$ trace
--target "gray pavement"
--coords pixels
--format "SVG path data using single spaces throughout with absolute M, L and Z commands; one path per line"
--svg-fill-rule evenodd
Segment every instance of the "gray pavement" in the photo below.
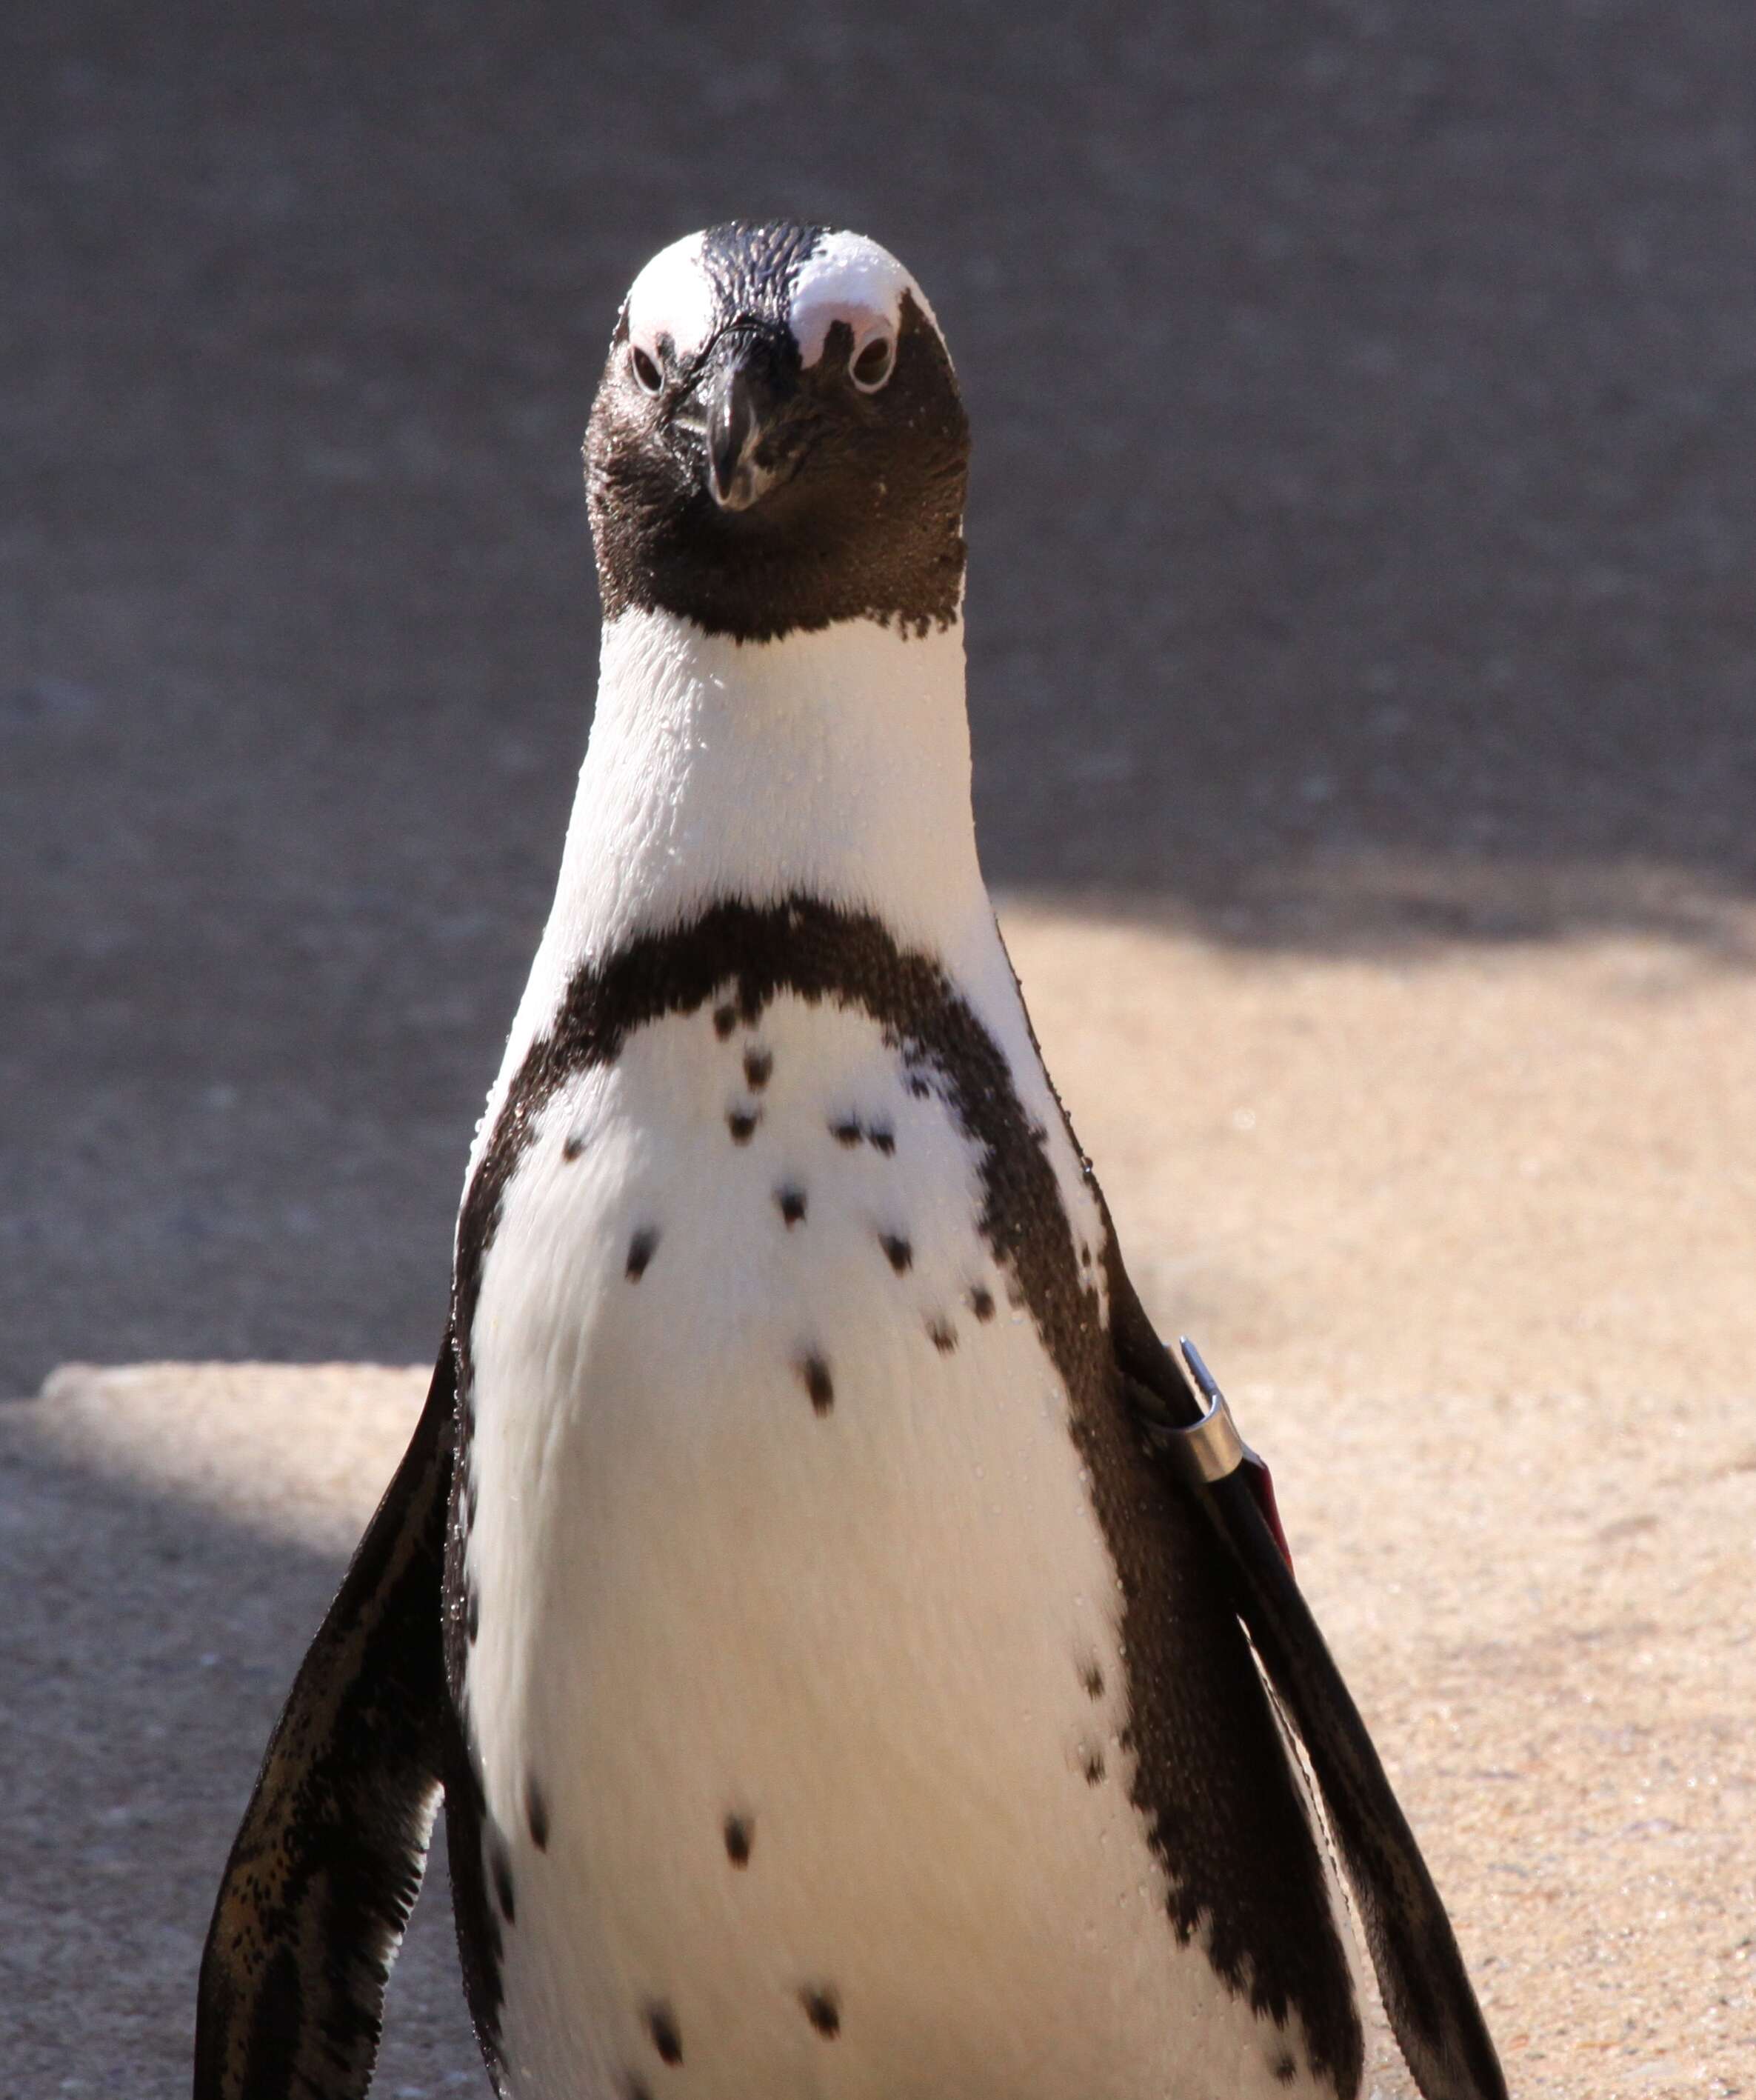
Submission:
M 1721 1812 L 1748 1829 L 1747 1696 L 1726 1656 L 1747 1585 L 1749 1124 L 1738 1096 L 1756 854 L 1756 13 L 1746 2 L 1281 5 L 1246 0 L 1070 11 L 969 6 L 143 7 L 71 0 L 0 11 L 0 1397 L 71 1357 L 421 1358 L 435 1340 L 463 1152 L 546 902 L 589 708 L 597 638 L 576 449 L 615 302 L 638 262 L 675 233 L 731 213 L 812 212 L 874 232 L 920 271 L 953 339 L 977 426 L 971 623 L 980 820 L 995 879 L 1171 928 L 1175 953 L 1087 922 L 1030 960 L 1042 1012 L 1105 1026 L 1061 1070 L 1148 1267 L 1242 1366 L 1293 1379 L 1321 1323 L 1331 1386 L 1301 1451 L 1302 1402 L 1260 1424 L 1299 1489 L 1326 1613 L 1409 1770 L 1524 2091 L 1736 2091 L 1747 2082 L 1749 1850 L 1729 1869 Z M 0 2096 L 183 2090 L 192 1957 L 252 1762 L 385 1462 L 359 1462 L 302 1528 L 280 1520 L 299 1467 L 333 1453 L 291 1401 L 238 1477 L 197 1490 L 212 1428 L 175 1385 L 122 1467 L 42 1406 L 0 1411 Z M 1544 1407 L 1558 1479 L 1659 1318 L 1666 1370 L 1726 1445 L 1715 1472 L 1580 1493 L 1579 1540 L 1600 1517 L 1606 1567 L 1517 1623 L 1539 1661 L 1558 1615 L 1590 1676 L 1573 1764 L 1616 1797 L 1568 1820 L 1491 1633 L 1524 1546 L 1433 1529 L 1434 1593 L 1490 1623 L 1443 1622 L 1442 1684 L 1426 1615 L 1383 1601 L 1328 1428 L 1386 1346 L 1385 1278 L 1396 1392 L 1473 1379 L 1475 1399 L 1361 1417 L 1453 1424 L 1427 1471 L 1449 1489 L 1479 1462 L 1487 1510 L 1500 1393 L 1470 1343 L 1591 1408 Z M 428 1900 L 399 1981 L 385 2093 L 478 2089 L 439 1900 Z M 1388 1002 L 1335 957 L 1462 956 L 1601 930 L 1663 938 L 1514 999 L 1473 980 Z M 1299 1046 L 1330 1039 L 1336 1074 L 1371 1073 L 1358 1127 L 1327 1109 L 1326 1065 L 1276 1109 Z M 1501 1699 L 1477 1773 L 1420 1701 Z M 1227 965 L 1281 950 L 1324 968 L 1273 996 Z M 1189 1162 L 1224 1198 L 1189 1260 Z M 1506 1062 L 1462 1136 L 1449 1123 L 1470 1070 Z M 1171 1090 L 1153 1077 L 1180 1022 L 1204 1042 Z M 1249 1035 L 1235 1081 L 1216 1030 Z
M 189 2091 L 195 1979 L 218 1877 L 288 1683 L 419 1406 L 419 1374 L 399 1392 L 385 1374 L 301 1373 L 281 1407 L 248 1404 L 273 1382 L 245 1372 L 217 1389 L 214 1374 L 183 1370 L 141 1387 L 126 1372 L 109 1405 L 82 1404 L 77 1378 L 41 1402 L 0 1405 L 0 1592 L 10 1599 L 0 1657 L 0 2100 L 51 2100 L 58 2093 L 166 2100 Z M 463 2008 L 439 1833 L 427 1892 L 391 1986 L 390 2032 L 375 2095 L 488 2093 Z M 253 1435 L 258 1494 L 239 1481 L 238 1446 Z M 216 1494 L 215 1457 L 232 1460 Z M 133 1449 L 116 1429 L 138 1422 Z
M 964 373 L 977 436 L 971 609 L 981 813 L 991 871 L 1008 886 L 1101 893 L 1233 943 L 1354 947 L 1630 924 L 1712 939 L 1711 900 L 1756 888 L 1752 497 L 1756 484 L 1756 13 L 1742 0 L 1674 5 L 1197 1 L 1166 9 L 890 6 L 152 7 L 69 0 L 0 21 L 0 1390 L 28 1391 L 62 1357 L 423 1356 L 436 1335 L 463 1150 L 545 902 L 590 699 L 596 630 L 576 450 L 611 315 L 633 269 L 674 233 L 730 213 L 816 213 L 869 229 L 904 254 L 930 289 Z

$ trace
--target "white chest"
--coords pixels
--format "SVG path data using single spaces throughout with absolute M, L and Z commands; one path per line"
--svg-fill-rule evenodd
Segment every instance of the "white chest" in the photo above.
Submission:
M 1116 1578 L 1067 1428 L 1067 1395 L 981 1230 L 981 1161 L 946 1104 L 864 1012 L 782 995 L 752 1024 L 715 1004 L 638 1029 L 613 1064 L 585 1074 L 548 1101 L 505 1192 L 473 1321 L 475 1517 L 465 1567 L 479 1625 L 468 1660 L 467 1713 L 514 1908 L 504 1930 L 502 2044 L 515 2093 L 651 2100 L 686 2092 L 737 2100 L 843 2093 L 871 2100 L 1279 2093 L 1260 2025 L 1167 1926 L 1163 1878 L 1132 1803 Z

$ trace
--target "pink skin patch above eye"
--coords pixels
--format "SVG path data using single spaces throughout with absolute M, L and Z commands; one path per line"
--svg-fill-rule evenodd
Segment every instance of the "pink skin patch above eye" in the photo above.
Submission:
M 830 329 L 837 321 L 845 321 L 853 332 L 855 356 L 876 332 L 894 333 L 900 324 L 902 298 L 906 293 L 937 332 L 938 323 L 920 287 L 897 259 L 876 242 L 857 234 L 838 232 L 825 236 L 799 271 L 792 291 L 789 319 L 803 364 L 809 368 L 821 359 Z
M 668 337 L 674 356 L 686 360 L 704 347 L 712 333 L 716 313 L 716 290 L 702 262 L 704 240 L 699 233 L 689 236 L 662 250 L 644 267 L 631 288 L 626 302 L 629 342 L 660 362 L 660 338 Z
M 840 320 L 851 329 L 854 358 L 878 335 L 896 335 L 906 293 L 931 326 L 938 325 L 929 305 L 911 275 L 886 249 L 861 235 L 838 232 L 825 235 L 800 268 L 792 289 L 789 320 L 804 365 L 809 368 L 822 359 L 829 331 Z M 629 342 L 662 364 L 661 338 L 668 338 L 673 358 L 686 361 L 707 346 L 718 312 L 717 289 L 704 262 L 704 237 L 696 232 L 668 246 L 649 261 L 630 288 L 626 308 Z

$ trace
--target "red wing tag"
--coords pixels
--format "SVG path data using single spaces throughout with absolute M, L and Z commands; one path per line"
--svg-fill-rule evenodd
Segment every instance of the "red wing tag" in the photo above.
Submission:
M 1270 1468 L 1260 1454 L 1246 1448 L 1244 1463 L 1246 1482 L 1290 1574 L 1295 1573 L 1293 1559 L 1280 1517 Z

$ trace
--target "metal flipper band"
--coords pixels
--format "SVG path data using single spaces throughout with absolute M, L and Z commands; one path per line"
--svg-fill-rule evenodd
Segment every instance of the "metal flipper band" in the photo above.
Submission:
M 1241 1471 L 1289 1573 L 1293 1569 L 1293 1559 L 1277 1507 L 1271 1474 L 1266 1462 L 1242 1437 L 1225 1398 L 1195 1345 L 1185 1336 L 1179 1338 L 1185 1376 L 1198 1410 L 1196 1421 L 1187 1424 L 1175 1422 L 1136 1387 L 1132 1394 L 1136 1416 L 1154 1445 L 1173 1462 L 1192 1488 L 1207 1491 Z
M 1143 1405 L 1144 1394 L 1136 1392 L 1136 1410 L 1149 1436 L 1164 1453 L 1173 1458 L 1192 1483 L 1207 1485 L 1226 1478 L 1246 1462 L 1261 1463 L 1238 1432 L 1227 1401 L 1195 1345 L 1185 1336 L 1179 1338 L 1179 1345 L 1200 1411 L 1193 1423 L 1179 1424 L 1156 1408 Z
M 1202 1484 L 1210 1484 L 1224 1479 L 1256 1457 L 1239 1433 L 1227 1401 L 1198 1349 L 1188 1336 L 1179 1337 L 1179 1347 L 1192 1383 L 1202 1404 L 1202 1411 L 1197 1423 L 1186 1427 L 1173 1427 L 1169 1433 L 1176 1440 L 1173 1448 L 1187 1473 Z

